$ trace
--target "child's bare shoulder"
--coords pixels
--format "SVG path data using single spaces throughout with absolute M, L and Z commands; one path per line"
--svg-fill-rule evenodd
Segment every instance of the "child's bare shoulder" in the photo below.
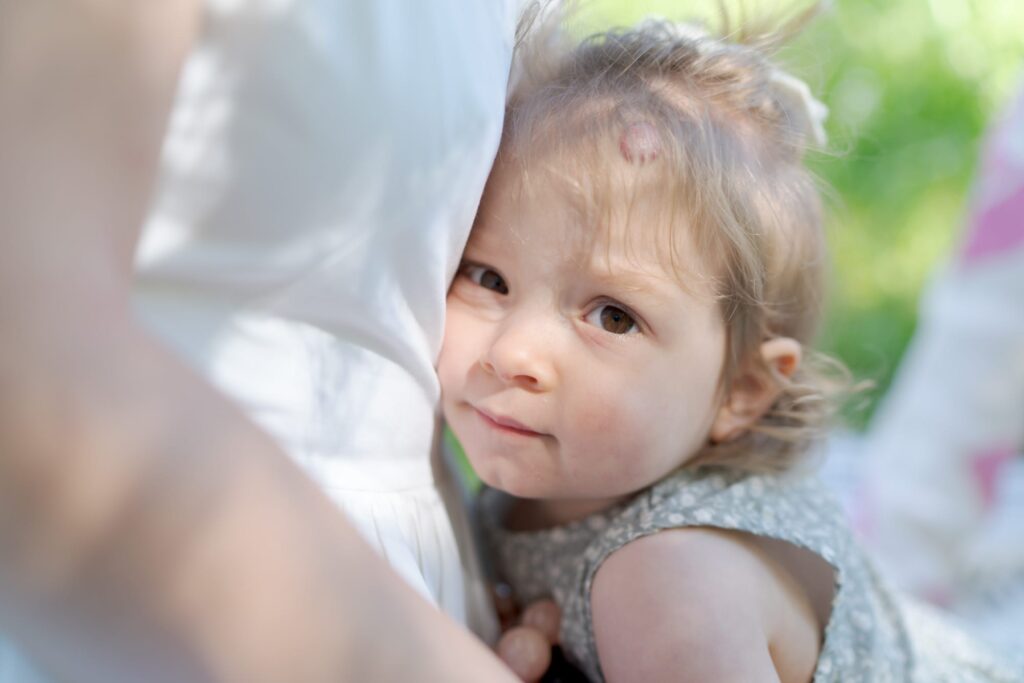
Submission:
M 705 528 L 666 530 L 631 542 L 609 556 L 596 573 L 591 593 L 593 626 L 602 668 L 608 682 L 628 680 L 748 681 L 809 680 L 817 658 L 820 628 L 806 598 L 783 569 L 748 534 Z

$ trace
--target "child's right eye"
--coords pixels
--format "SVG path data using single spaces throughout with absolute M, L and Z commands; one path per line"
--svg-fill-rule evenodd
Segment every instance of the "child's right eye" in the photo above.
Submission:
M 488 267 L 474 264 L 465 264 L 463 267 L 463 274 L 474 283 L 482 287 L 496 292 L 500 294 L 508 294 L 508 287 L 503 277 L 494 270 Z

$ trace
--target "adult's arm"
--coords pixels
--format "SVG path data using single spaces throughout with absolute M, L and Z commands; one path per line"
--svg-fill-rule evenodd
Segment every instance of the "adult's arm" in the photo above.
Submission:
M 513 678 L 481 644 L 406 587 L 363 542 L 339 512 L 263 433 L 135 323 L 129 304 L 132 256 L 156 171 L 159 148 L 181 64 L 193 40 L 199 17 L 198 0 L 0 0 L 0 545 L 0 626 L 56 676 L 81 681 L 383 681 L 387 680 L 500 681 Z

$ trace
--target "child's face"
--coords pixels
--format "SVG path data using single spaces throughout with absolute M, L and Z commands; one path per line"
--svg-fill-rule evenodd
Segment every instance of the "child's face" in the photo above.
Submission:
M 587 229 L 567 202 L 552 191 L 522 194 L 506 169 L 495 168 L 459 271 L 448 296 L 446 334 L 439 362 L 445 416 L 479 476 L 490 485 L 522 497 L 605 503 L 649 485 L 678 466 L 705 444 L 719 401 L 718 382 L 724 362 L 726 331 L 708 284 L 696 279 L 684 289 L 658 256 L 658 239 L 632 239 L 627 250 L 619 238 L 626 227 L 613 221 L 608 237 L 587 243 Z M 650 211 L 641 204 L 632 210 L 630 228 L 639 231 Z M 691 251 L 679 254 L 684 263 L 699 271 L 699 259 Z

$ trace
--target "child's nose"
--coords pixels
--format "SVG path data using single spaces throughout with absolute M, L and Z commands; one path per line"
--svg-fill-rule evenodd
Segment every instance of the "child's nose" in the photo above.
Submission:
M 507 384 L 514 384 L 531 391 L 547 391 L 553 387 L 556 379 L 556 370 L 554 360 L 553 340 L 538 326 L 520 318 L 506 319 L 482 357 L 480 363 L 484 370 L 500 379 Z

